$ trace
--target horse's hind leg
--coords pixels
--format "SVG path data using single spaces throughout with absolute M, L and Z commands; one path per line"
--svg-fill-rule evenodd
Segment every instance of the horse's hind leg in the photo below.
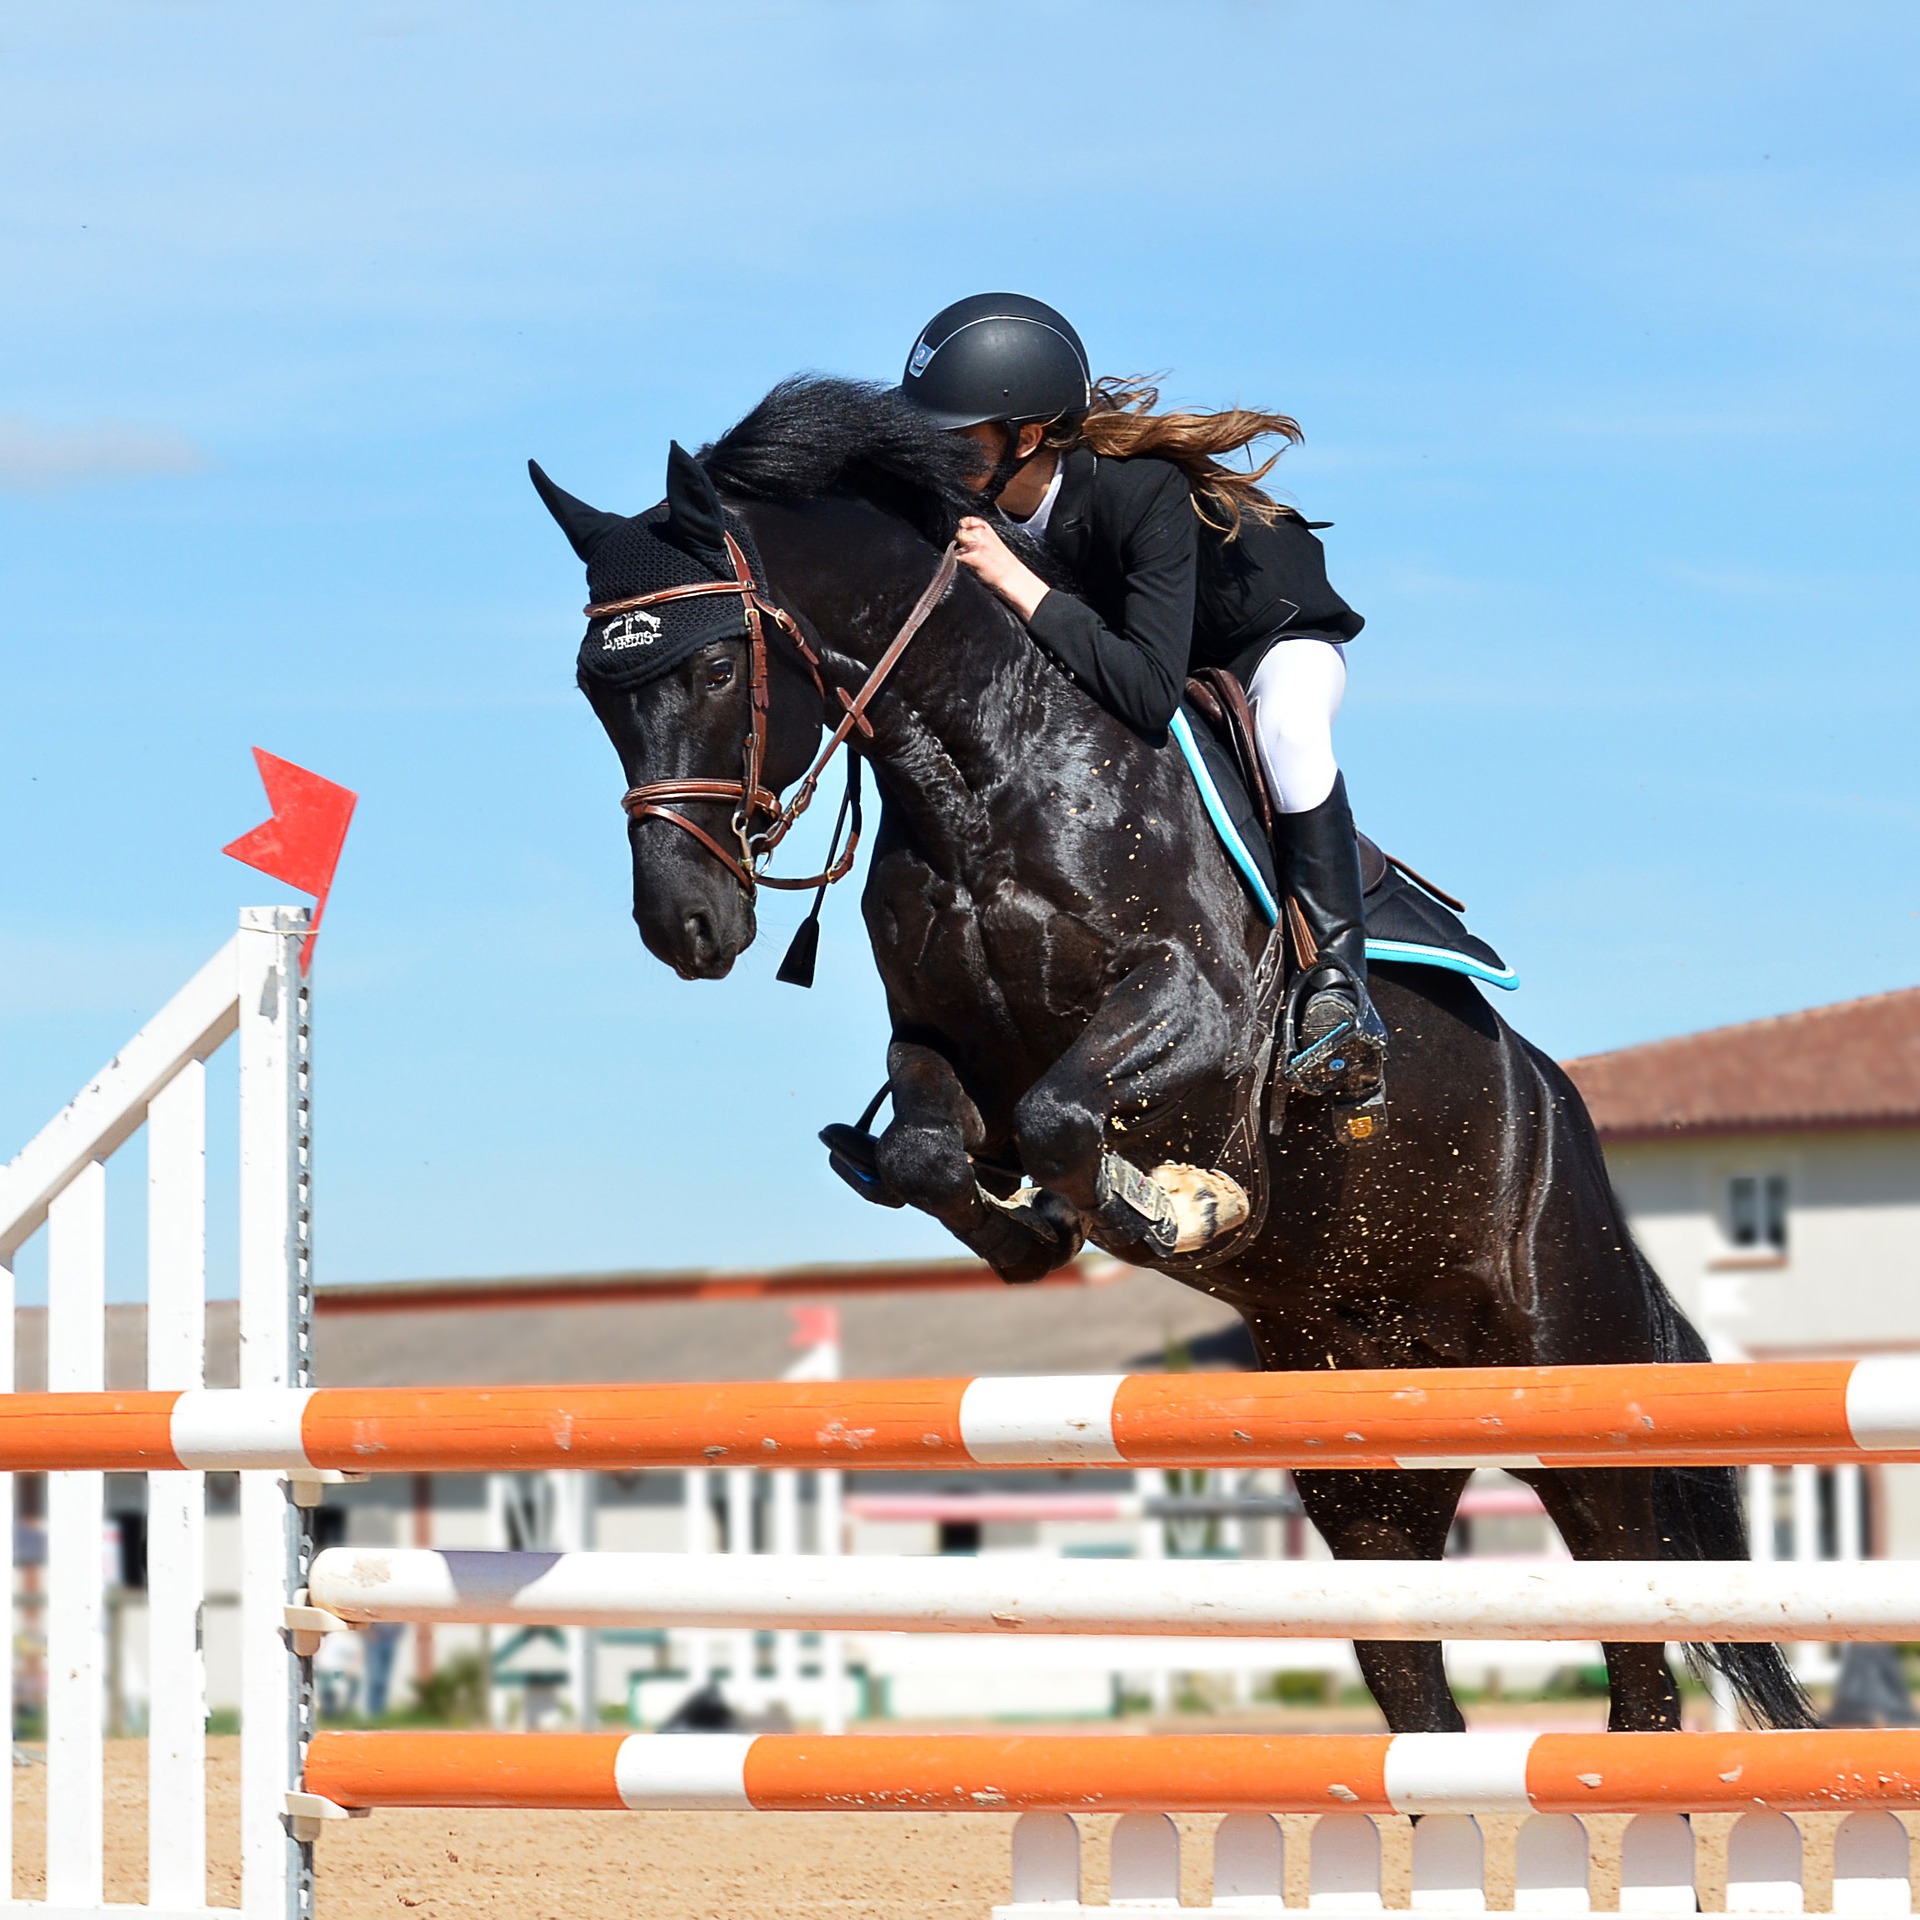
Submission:
M 1295 1479 L 1305 1510 L 1337 1560 L 1440 1560 L 1468 1474 L 1450 1469 L 1401 1472 L 1301 1472 Z M 1466 1725 L 1445 1673 L 1442 1646 L 1438 1641 L 1355 1642 L 1360 1669 L 1392 1732 L 1462 1732 Z
M 1659 1561 L 1665 1554 L 1655 1511 L 1653 1473 L 1645 1469 L 1597 1468 L 1521 1475 L 1536 1491 L 1575 1559 Z M 1655 1731 L 1681 1728 L 1681 1696 L 1661 1643 L 1606 1643 L 1603 1650 L 1609 1677 L 1609 1729 L 1616 1731 Z
M 949 1061 L 926 1046 L 896 1040 L 889 1049 L 888 1067 L 894 1118 L 877 1143 L 876 1158 L 881 1175 L 901 1198 L 934 1216 L 1007 1281 L 1035 1281 L 1073 1257 L 1081 1245 L 1079 1224 L 1067 1204 L 1044 1194 L 1015 1209 L 997 1203 L 979 1185 L 970 1155 L 985 1139 L 981 1117 Z

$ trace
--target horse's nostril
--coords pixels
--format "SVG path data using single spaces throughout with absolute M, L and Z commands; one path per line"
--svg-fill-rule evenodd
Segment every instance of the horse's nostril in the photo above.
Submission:
M 698 964 L 712 959 L 716 945 L 711 919 L 705 911 L 693 911 L 686 916 L 683 925 L 690 955 Z

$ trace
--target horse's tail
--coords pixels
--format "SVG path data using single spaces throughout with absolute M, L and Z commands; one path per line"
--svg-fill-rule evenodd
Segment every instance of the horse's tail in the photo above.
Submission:
M 1654 1468 L 1655 1512 L 1667 1559 L 1746 1561 L 1749 1557 L 1748 1533 L 1736 1468 Z M 1755 1722 L 1769 1728 L 1808 1728 L 1820 1723 L 1777 1643 L 1689 1644 L 1685 1649 L 1689 1669 L 1705 1685 L 1715 1673 L 1724 1677 Z M 1710 1358 L 1705 1344 L 1646 1261 L 1639 1257 L 1650 1303 L 1656 1358 L 1663 1362 L 1698 1363 Z

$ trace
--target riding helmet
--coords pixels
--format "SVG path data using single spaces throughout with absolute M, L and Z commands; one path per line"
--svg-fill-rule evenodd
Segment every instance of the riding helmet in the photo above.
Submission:
M 1076 331 L 1061 313 L 1042 302 L 1016 294 L 990 293 L 968 297 L 945 308 L 925 326 L 909 355 L 899 392 L 947 431 L 989 422 L 1019 423 L 1085 412 L 1091 399 L 1089 358 Z

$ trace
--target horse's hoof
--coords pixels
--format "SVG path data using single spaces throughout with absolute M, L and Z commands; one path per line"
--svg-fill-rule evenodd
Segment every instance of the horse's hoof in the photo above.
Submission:
M 1174 1250 L 1177 1254 L 1195 1251 L 1244 1223 L 1250 1215 L 1250 1202 L 1244 1189 L 1224 1172 L 1178 1163 L 1165 1163 L 1154 1168 L 1148 1176 L 1171 1198 L 1179 1230 Z
M 969 1241 L 1007 1284 L 1033 1283 L 1075 1259 L 1084 1243 L 1084 1229 L 1077 1211 L 1059 1195 L 1031 1186 L 1024 1186 L 1006 1200 L 979 1186 L 979 1197 L 997 1210 L 986 1233 L 972 1237 Z

